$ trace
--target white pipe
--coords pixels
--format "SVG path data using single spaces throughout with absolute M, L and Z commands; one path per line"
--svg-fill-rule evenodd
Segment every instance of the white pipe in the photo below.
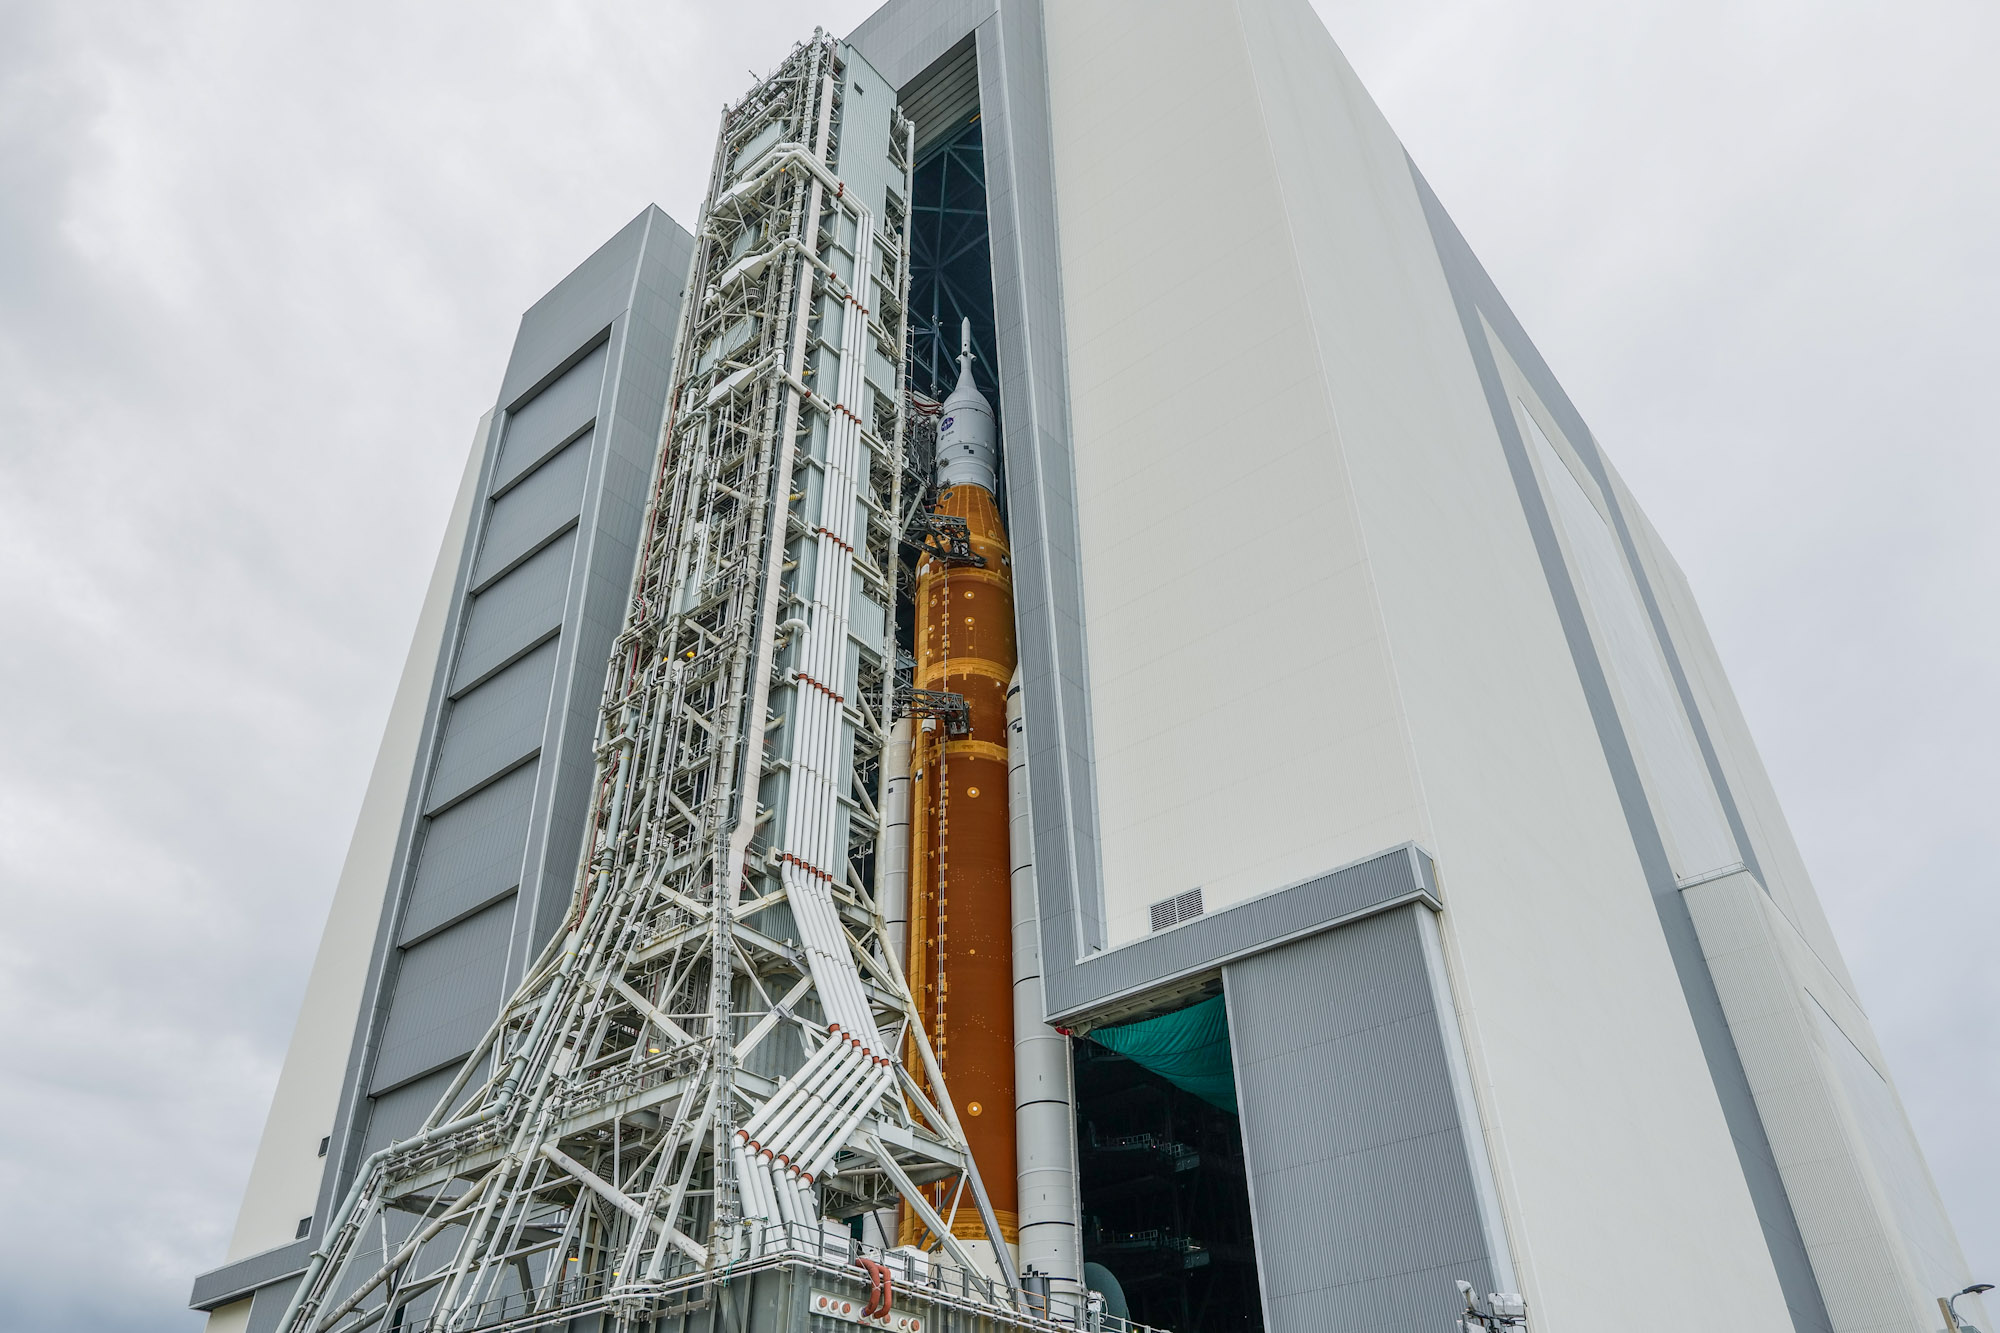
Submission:
M 785 1081 L 745 1129 L 750 1130 L 749 1139 L 767 1148 L 782 1132 L 782 1126 L 802 1099 L 818 1095 L 818 1090 L 830 1080 L 838 1077 L 838 1072 L 852 1048 L 844 1039 L 836 1036 L 815 1056 L 827 1055 L 826 1059 L 811 1067 L 812 1071 L 808 1077 L 795 1076 Z
M 787 1173 L 781 1179 L 781 1187 L 788 1188 L 792 1193 L 795 1213 L 801 1225 L 812 1228 L 816 1232 L 819 1228 L 820 1217 L 816 1198 L 810 1186 L 795 1174 Z
M 771 1145 L 790 1165 L 798 1162 L 801 1143 L 819 1121 L 843 1108 L 872 1062 L 858 1048 L 850 1047 L 840 1066 L 837 1077 L 831 1080 L 812 1099 L 803 1099 L 791 1109 L 782 1124 L 773 1128 Z
M 820 1069 L 839 1052 L 837 1038 L 822 1044 L 800 1069 L 783 1082 L 771 1098 L 752 1115 L 750 1119 L 738 1128 L 738 1134 L 743 1140 L 753 1141 L 757 1139 L 762 1129 L 788 1100 L 797 1086 L 818 1077 Z
M 852 948 L 832 898 L 830 886 L 816 882 L 804 890 L 806 916 L 817 939 L 827 977 L 829 994 L 822 997 L 838 1007 L 842 1028 L 872 1050 L 882 1043 L 853 956 Z
M 745 1219 L 768 1217 L 768 1213 L 756 1188 L 755 1164 L 740 1143 L 733 1151 L 741 1205 Z
M 1068 1039 L 1045 1023 L 1024 710 L 1019 670 L 1010 681 L 1006 698 L 1009 775 L 1010 853 L 1013 928 L 1015 1081 L 1020 1261 L 1050 1275 L 1052 1292 L 1083 1295 L 1076 1184 L 1072 1074 Z
M 867 317 L 855 292 L 866 293 L 872 267 L 872 214 L 855 206 L 858 237 L 853 281 L 843 299 L 839 383 L 829 408 L 820 515 L 821 534 L 814 565 L 813 616 L 801 635 L 796 669 L 832 692 L 845 684 L 845 645 L 851 601 L 858 422 L 851 407 L 865 391 Z M 832 772 L 838 765 L 841 719 L 835 700 L 803 683 L 799 688 L 787 808 L 786 841 L 792 855 L 830 875 L 845 851 L 836 845 L 841 792 Z M 846 945 L 845 932 L 830 893 L 788 863 L 782 876 L 827 1016 L 865 1040 L 879 1043 L 870 1003 Z M 779 149 L 740 188 L 750 188 L 798 150 Z
M 789 1205 L 793 1225 L 801 1230 L 818 1228 L 818 1211 L 815 1200 L 809 1191 L 802 1191 L 796 1178 L 783 1168 L 771 1166 L 770 1170 L 774 1184 L 785 1202 L 781 1206 Z M 795 1243 L 797 1237 L 787 1237 Z
M 818 1117 L 797 1138 L 798 1151 L 791 1159 L 791 1168 L 815 1180 L 825 1166 L 823 1157 L 828 1156 L 828 1145 L 842 1138 L 872 1110 L 879 1104 L 881 1083 L 880 1066 L 872 1066 L 838 1106 L 828 1107 L 828 1114 Z
M 833 1060 L 824 1065 L 810 1082 L 781 1090 L 781 1094 L 773 1099 L 772 1105 L 778 1106 L 764 1126 L 759 1138 L 761 1148 L 775 1153 L 790 1141 L 794 1126 L 802 1115 L 824 1100 L 827 1093 L 844 1081 L 858 1053 L 845 1038 L 836 1038 L 842 1048 Z
M 869 1112 L 879 1103 L 895 1074 L 888 1064 L 877 1065 L 862 1096 L 855 1101 L 847 1117 L 831 1127 L 830 1131 L 822 1135 L 819 1142 L 804 1153 L 805 1174 L 816 1178 L 827 1168 L 835 1154 Z
M 789 1226 L 797 1221 L 793 1207 L 793 1200 L 781 1177 L 782 1173 L 776 1169 L 766 1167 L 762 1162 L 753 1164 L 759 1174 L 760 1184 L 771 1193 L 779 1219 Z
M 795 162 L 806 164 L 825 188 L 835 195 L 830 202 L 837 206 L 842 196 L 842 185 L 824 166 L 813 152 L 804 145 L 796 142 L 778 144 L 764 156 L 748 176 L 740 180 L 717 198 L 709 210 L 711 216 L 735 200 L 753 193 L 774 176 L 780 167 Z
M 882 825 L 877 847 L 877 905 L 883 920 L 883 947 L 901 962 L 907 954 L 908 926 L 912 721 L 906 716 L 893 723 L 883 753 Z
M 808 951 L 809 961 L 830 951 L 823 933 L 823 923 L 815 909 L 817 892 L 815 877 L 803 867 L 788 860 L 781 865 L 780 876 L 793 910 L 794 924 L 798 931 L 800 944 Z M 829 1027 L 838 1023 L 842 1016 L 830 1009 L 826 1016 Z M 832 997 L 824 993 L 826 988 L 822 983 L 820 1000 L 825 1006 Z M 815 979 L 819 983 L 818 968 L 814 967 Z
M 802 1167 L 811 1159 L 814 1149 L 829 1127 L 840 1122 L 855 1103 L 865 1102 L 867 1090 L 880 1066 L 873 1055 L 857 1050 L 858 1061 L 851 1076 L 830 1092 L 822 1105 L 800 1121 L 788 1136 L 787 1161 L 794 1168 Z
M 838 917 L 827 888 L 799 868 L 787 862 L 780 875 L 786 884 L 794 915 L 830 1025 L 837 1023 L 863 1042 L 879 1041 Z
M 843 1105 L 853 1088 L 872 1063 L 860 1050 L 850 1045 L 837 1067 L 837 1073 L 818 1090 L 797 1100 L 780 1120 L 770 1128 L 764 1147 L 776 1156 L 782 1155 L 788 1164 L 796 1162 L 799 1142 L 806 1128 L 827 1112 L 827 1108 Z
M 846 652 L 852 597 L 860 423 L 854 413 L 865 393 L 867 317 L 860 302 L 868 295 L 873 255 L 872 214 L 841 196 L 840 183 L 801 145 L 780 145 L 724 198 L 740 197 L 754 190 L 786 163 L 803 162 L 855 217 L 858 234 L 853 275 L 843 299 L 839 379 L 830 404 L 821 494 L 820 537 L 815 552 L 809 619 L 788 619 L 784 628 L 797 631 L 795 670 L 823 688 L 801 681 L 796 688 L 785 828 L 786 860 L 779 871 L 815 988 L 828 1021 L 847 1035 L 834 1037 L 749 1120 L 745 1135 L 774 1157 L 736 1151 L 748 1206 L 773 1206 L 786 1223 L 818 1220 L 812 1191 L 788 1173 L 765 1167 L 781 1155 L 796 1168 L 803 1153 L 840 1141 L 881 1098 L 883 1067 L 871 1050 L 882 1042 L 831 888 L 798 862 L 823 874 L 837 874 L 846 861 L 839 835 L 843 786 L 839 780 L 842 716 L 835 694 L 846 692 Z
M 766 1168 L 772 1180 L 773 1186 L 781 1200 L 781 1208 L 789 1211 L 791 1221 L 798 1224 L 809 1223 L 816 1214 L 816 1208 L 801 1206 L 801 1198 L 795 1177 L 785 1168 L 766 1163 Z

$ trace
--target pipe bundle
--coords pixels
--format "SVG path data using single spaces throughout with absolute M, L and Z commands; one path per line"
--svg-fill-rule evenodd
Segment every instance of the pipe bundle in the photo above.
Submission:
M 828 1027 L 828 1039 L 737 1132 L 735 1155 L 744 1216 L 818 1225 L 819 1216 L 810 1185 L 895 1082 L 893 1060 L 877 1051 L 883 1043 L 834 894 L 837 874 L 847 866 L 842 801 L 848 770 L 842 744 L 850 612 L 867 452 L 856 404 L 864 403 L 869 312 L 860 299 L 869 290 L 873 248 L 872 216 L 856 205 L 857 240 L 853 278 L 841 300 L 838 385 L 831 396 L 812 586 L 796 642 L 792 738 L 780 876 Z

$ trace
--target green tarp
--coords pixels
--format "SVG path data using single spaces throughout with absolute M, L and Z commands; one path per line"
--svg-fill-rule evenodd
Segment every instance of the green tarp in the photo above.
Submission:
M 1176 1086 L 1231 1114 L 1238 1112 L 1224 997 L 1219 995 L 1182 1010 L 1127 1025 L 1093 1029 L 1088 1038 L 1128 1058 Z

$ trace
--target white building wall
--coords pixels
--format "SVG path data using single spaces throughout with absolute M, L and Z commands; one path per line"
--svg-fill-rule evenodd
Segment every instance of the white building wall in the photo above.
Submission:
M 1509 360 L 1498 339 L 1489 341 L 1508 381 L 1510 409 L 1522 434 L 1598 656 L 1677 882 L 1685 885 L 1742 866 L 1742 851 L 1731 829 L 1661 643 L 1619 539 L 1612 512 L 1590 472 Z
M 1107 920 L 1114 945 L 1145 932 L 1144 906 L 1200 882 L 1213 909 L 1412 838 L 1436 853 L 1445 893 L 1446 948 L 1514 1250 L 1539 1329 L 1667 1326 L 1679 1315 L 1633 1307 L 1633 1283 L 1701 1292 L 1705 1327 L 1764 1331 L 1790 1324 L 1699 1044 L 1400 145 L 1303 0 L 1239 0 L 1232 4 L 1106 3 L 1047 7 L 1051 100 Z
M 482 417 L 448 523 L 337 886 L 225 1261 L 232 1262 L 293 1242 L 299 1221 L 314 1212 L 326 1159 L 318 1156 L 319 1141 L 331 1132 L 373 946 L 376 941 L 398 830 L 404 813 L 427 702 L 442 645 L 445 621 L 473 504 L 491 414 Z M 210 1333 L 227 1333 L 247 1317 L 247 1301 L 214 1310 L 208 1325 Z
M 1229 5 L 1051 5 L 1046 9 L 1057 195 L 1107 932 L 1112 947 L 1148 932 L 1148 905 L 1200 885 L 1210 912 L 1426 833 L 1408 744 L 1397 715 L 1390 662 L 1247 49 Z
M 1764 883 L 1787 918 L 1851 998 L 1855 988 L 1768 775 L 1682 570 L 1615 470 L 1606 466 L 1650 585 L 1654 591 L 1727 784 L 1754 849 Z
M 1763 881 L 1748 873 L 1688 888 L 1686 897 L 1832 1320 L 1841 1333 L 1935 1328 L 1936 1298 L 1964 1288 L 1971 1276 L 1875 1037 L 1683 573 L 1613 471 L 1611 479 L 1727 783 L 1741 814 Z M 1986 1322 L 1969 1297 L 1959 1308 L 1983 1327 Z
M 1637 1262 L 1648 1285 L 1715 1284 L 1730 1295 L 1703 1309 L 1746 1328 L 1790 1326 L 1768 1252 L 1605 757 L 1483 398 L 1480 429 L 1436 454 L 1434 485 L 1465 484 L 1462 503 L 1489 511 L 1475 528 L 1451 521 L 1412 531 L 1403 597 L 1385 600 L 1409 623 L 1411 709 L 1439 822 L 1438 852 L 1450 907 L 1445 915 L 1477 1033 L 1475 1061 L 1492 1072 L 1492 1105 L 1500 1120 L 1543 1317 L 1588 1324 L 1614 1311 Z M 1559 454 L 1556 477 L 1537 476 L 1555 511 L 1553 483 L 1588 501 L 1568 459 L 1574 453 L 1504 348 L 1489 340 L 1511 408 L 1533 411 Z M 1721 855 L 1711 793 L 1683 814 L 1699 870 Z M 1630 590 L 1576 579 L 1600 657 L 1609 659 L 1601 621 Z M 1384 434 L 1384 525 L 1395 523 L 1407 477 L 1397 477 L 1392 437 Z M 1645 738 L 1627 725 L 1650 795 L 1663 777 L 1689 778 L 1679 754 L 1648 769 Z M 1628 661 L 1623 691 L 1616 662 L 1605 661 L 1622 709 L 1639 689 L 1645 664 Z M 1568 517 L 1579 538 L 1609 539 L 1589 507 Z M 1505 586 L 1527 593 L 1503 598 L 1480 561 L 1516 566 Z M 1573 572 L 1580 557 L 1558 511 L 1551 515 Z M 1689 744 L 1659 725 L 1655 747 Z M 1586 1144 L 1589 1169 L 1579 1170 L 1577 1148 Z
M 217 1308 L 210 1313 L 204 1327 L 204 1333 L 245 1333 L 252 1310 L 253 1300 L 248 1297 Z
M 1840 1333 L 1899 1333 L 1936 1327 L 1936 1300 L 1967 1285 L 1966 1266 L 1862 1014 L 1757 880 L 1746 872 L 1692 887 L 1685 893 L 1833 1323 Z

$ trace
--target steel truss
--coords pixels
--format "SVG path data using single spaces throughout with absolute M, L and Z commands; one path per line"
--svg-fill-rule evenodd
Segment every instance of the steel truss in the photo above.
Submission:
M 625 625 L 616 642 L 600 718 L 592 814 L 569 915 L 420 1131 L 363 1162 L 279 1325 L 292 1333 L 537 1328 L 600 1312 L 608 1329 L 662 1321 L 707 1304 L 731 1278 L 849 1245 L 844 1219 L 903 1204 L 922 1220 L 964 1307 L 1010 1326 L 1032 1323 L 872 893 L 882 750 L 894 703 L 894 605 L 905 507 L 903 453 L 910 128 L 895 112 L 888 144 L 848 146 L 886 160 L 883 217 L 840 174 L 849 53 L 819 34 L 725 113 L 679 334 L 674 382 Z M 987 1282 L 951 1227 L 962 1209 L 978 1209 L 1004 1281 Z

